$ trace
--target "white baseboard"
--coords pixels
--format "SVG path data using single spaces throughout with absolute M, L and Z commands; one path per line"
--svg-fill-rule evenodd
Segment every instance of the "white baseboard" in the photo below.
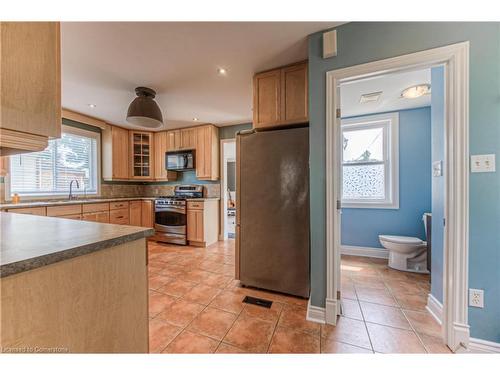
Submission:
M 473 338 L 469 338 L 469 352 L 472 353 L 500 353 L 500 343 L 497 343 L 485 340 Z
M 443 307 L 442 303 L 437 300 L 433 295 L 429 293 L 428 296 L 426 308 L 433 317 L 440 325 L 442 324 L 443 312 Z
M 341 245 L 340 250 L 341 250 L 341 254 L 348 255 L 367 257 L 387 259 L 389 258 L 388 251 L 387 249 L 380 248 L 364 247 L 344 245 Z
M 325 308 L 321 307 L 313 306 L 311 305 L 311 301 L 309 298 L 307 309 L 307 314 L 306 319 L 313 322 L 320 323 L 324 324 L 326 321 L 325 317 L 326 315 Z

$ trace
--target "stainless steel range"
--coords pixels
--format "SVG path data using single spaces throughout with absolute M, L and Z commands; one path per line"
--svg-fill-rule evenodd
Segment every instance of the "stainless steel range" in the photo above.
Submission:
M 203 197 L 203 185 L 177 185 L 174 190 L 174 196 L 166 197 L 160 197 L 155 200 L 155 227 L 156 233 L 153 240 L 164 242 L 185 245 L 187 244 L 187 218 L 186 198 L 199 198 Z

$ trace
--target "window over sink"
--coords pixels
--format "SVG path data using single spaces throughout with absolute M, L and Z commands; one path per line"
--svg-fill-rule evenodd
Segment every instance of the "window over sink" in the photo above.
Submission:
M 395 209 L 399 208 L 399 183 L 398 140 L 398 113 L 383 114 L 345 119 L 341 120 L 342 146 L 342 207 L 351 208 L 382 208 Z
M 10 171 L 8 175 L 6 195 L 8 200 L 15 193 L 27 197 L 44 197 L 67 196 L 69 192 L 70 181 L 77 180 L 79 184 L 79 190 L 73 183 L 73 194 L 98 195 L 100 186 L 100 133 L 63 125 L 61 138 L 49 140 L 49 145 L 45 150 L 41 151 L 10 156 Z

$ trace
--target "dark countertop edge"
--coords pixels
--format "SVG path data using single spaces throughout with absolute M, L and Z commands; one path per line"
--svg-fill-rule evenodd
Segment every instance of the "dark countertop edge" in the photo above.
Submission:
M 113 238 L 103 240 L 52 253 L 7 264 L 0 266 L 0 278 L 2 278 L 27 271 L 39 268 L 62 261 L 99 251 L 107 248 L 112 247 L 143 238 L 146 238 L 153 235 L 155 231 L 151 228 L 138 231 L 137 232 L 123 235 Z
M 0 211 L 11 209 L 25 208 L 57 206 L 85 204 L 94 204 L 111 202 L 122 201 L 147 200 L 154 200 L 159 198 L 157 197 L 122 197 L 118 198 L 89 198 L 89 200 L 80 200 L 60 202 L 41 201 L 32 201 L 34 202 L 27 201 L 21 202 L 17 204 L 10 203 L 6 203 L 0 204 Z M 186 200 L 191 201 L 220 200 L 220 197 L 205 197 L 201 198 L 189 198 Z

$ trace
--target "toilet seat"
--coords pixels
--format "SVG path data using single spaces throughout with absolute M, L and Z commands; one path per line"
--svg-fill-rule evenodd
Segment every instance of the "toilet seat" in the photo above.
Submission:
M 425 242 L 420 239 L 415 237 L 400 236 L 388 235 L 379 235 L 379 239 L 385 241 L 393 243 L 409 245 L 421 245 Z

